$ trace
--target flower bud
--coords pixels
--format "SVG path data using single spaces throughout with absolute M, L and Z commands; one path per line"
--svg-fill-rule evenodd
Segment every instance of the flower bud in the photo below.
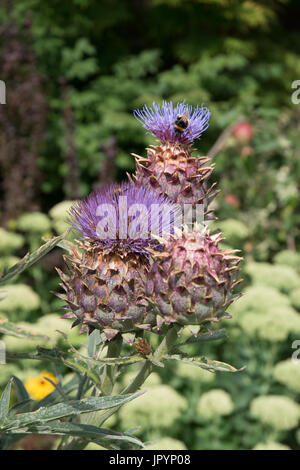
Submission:
M 224 316 L 227 308 L 240 295 L 233 293 L 234 287 L 241 281 L 236 281 L 237 273 L 237 265 L 242 258 L 235 255 L 233 250 L 222 251 L 218 246 L 221 239 L 221 234 L 210 236 L 207 230 L 194 229 L 193 231 L 184 230 L 182 234 L 170 238 L 165 245 L 163 251 L 152 252 L 154 261 L 149 270 L 147 278 L 146 293 L 153 303 L 162 319 L 166 323 L 176 322 L 184 325 L 200 324 L 206 321 L 217 321 Z

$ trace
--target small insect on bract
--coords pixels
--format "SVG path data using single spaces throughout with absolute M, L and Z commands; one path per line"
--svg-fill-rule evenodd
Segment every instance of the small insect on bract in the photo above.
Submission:
M 175 121 L 174 128 L 175 126 L 175 132 L 178 133 L 183 133 L 188 126 L 190 122 L 186 113 L 185 113 L 181 115 L 178 115 Z

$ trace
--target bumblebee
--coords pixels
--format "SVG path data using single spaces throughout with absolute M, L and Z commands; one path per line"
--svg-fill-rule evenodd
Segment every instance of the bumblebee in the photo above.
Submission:
M 188 126 L 190 122 L 186 114 L 182 114 L 184 115 L 178 115 L 175 121 L 174 128 L 175 126 L 175 132 L 179 134 L 183 133 Z

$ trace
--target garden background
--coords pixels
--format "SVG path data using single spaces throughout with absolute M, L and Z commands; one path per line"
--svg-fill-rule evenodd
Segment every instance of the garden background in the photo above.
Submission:
M 247 369 L 237 374 L 210 373 L 186 366 L 160 368 L 147 383 L 149 393 L 127 405 L 110 424 L 114 430 L 142 426 L 136 435 L 145 441 L 161 442 L 158 448 L 217 449 L 300 448 L 299 416 L 300 365 L 291 361 L 293 341 L 300 339 L 300 151 L 299 143 L 300 105 L 292 102 L 292 83 L 300 77 L 299 1 L 295 0 L 73 0 L 67 1 L 1 0 L 0 79 L 6 83 L 6 105 L 0 105 L 0 240 L 1 268 L 12 265 L 29 250 L 37 249 L 43 239 L 66 230 L 65 218 L 70 202 L 111 181 L 121 181 L 135 168 L 132 152 L 145 155 L 145 147 L 155 142 L 132 116 L 133 109 L 164 99 L 176 102 L 184 100 L 191 105 L 205 104 L 212 113 L 209 128 L 194 145 L 200 155 L 212 155 L 215 165 L 213 177 L 221 191 L 213 204 L 218 218 L 211 228 L 225 231 L 224 245 L 240 249 L 245 260 L 242 266 L 244 297 L 231 307 L 232 319 L 223 322 L 228 331 L 228 339 L 205 345 L 202 354 Z M 61 302 L 50 293 L 59 289 L 55 266 L 62 266 L 61 250 L 57 248 L 5 289 L 5 297 L 0 303 L 1 316 L 51 336 L 50 342 L 67 348 L 57 329 L 67 333 L 73 345 L 83 348 L 87 338 L 70 329 L 70 323 L 59 318 Z M 13 373 L 29 384 L 50 364 L 19 359 L 0 366 L 0 390 L 6 383 Z M 1 335 L 8 351 L 30 351 L 36 347 L 35 342 Z M 54 439 L 34 436 L 17 444 L 17 448 L 48 448 L 55 445 Z M 119 381 L 127 382 L 131 374 L 130 370 Z M 33 397 L 41 391 L 33 387 Z M 70 375 L 67 368 L 60 373 Z

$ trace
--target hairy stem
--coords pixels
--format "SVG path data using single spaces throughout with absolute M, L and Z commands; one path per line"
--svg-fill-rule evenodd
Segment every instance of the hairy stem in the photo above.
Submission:
M 172 326 L 168 331 L 166 335 L 156 350 L 153 355 L 154 359 L 159 360 L 157 361 L 163 360 L 164 356 L 169 352 L 176 341 L 178 337 L 178 332 L 180 328 L 177 326 Z M 132 381 L 121 393 L 122 394 L 134 393 L 141 387 L 147 378 L 153 370 L 153 363 L 149 360 L 145 360 L 138 373 Z M 100 419 L 96 424 L 97 426 L 101 426 L 107 419 L 117 411 L 121 407 L 115 407 L 101 414 Z

